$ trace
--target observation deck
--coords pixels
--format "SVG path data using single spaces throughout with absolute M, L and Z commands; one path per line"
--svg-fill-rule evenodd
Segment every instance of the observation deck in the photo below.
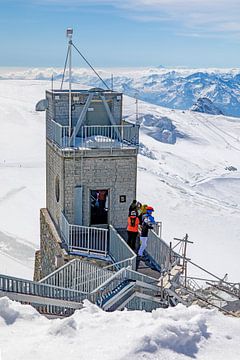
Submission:
M 74 90 L 70 93 L 66 90 L 51 90 L 46 91 L 46 99 L 40 101 L 36 106 L 36 110 L 41 111 L 46 110 L 46 136 L 49 141 L 56 145 L 61 149 L 91 149 L 95 148 L 108 149 L 116 149 L 131 148 L 138 149 L 139 145 L 139 125 L 122 120 L 122 93 L 98 88 L 94 88 L 89 90 Z

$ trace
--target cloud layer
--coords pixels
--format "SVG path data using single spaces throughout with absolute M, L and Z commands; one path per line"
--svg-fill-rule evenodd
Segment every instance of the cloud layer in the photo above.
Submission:
M 151 21 L 175 23 L 183 30 L 182 34 L 197 36 L 234 36 L 240 39 L 240 0 L 150 0 L 42 0 L 40 4 L 47 4 L 63 6 L 110 6 L 118 10 L 121 16 L 126 16 L 138 21 Z M 33 0 L 35 2 L 41 0 Z

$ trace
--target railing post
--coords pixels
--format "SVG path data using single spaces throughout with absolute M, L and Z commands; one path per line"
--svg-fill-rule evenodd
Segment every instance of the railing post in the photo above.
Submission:
M 90 249 L 89 247 L 90 241 L 90 237 L 89 239 L 90 235 L 89 236 L 90 231 L 88 227 L 87 232 L 87 249 L 88 253 L 90 253 Z

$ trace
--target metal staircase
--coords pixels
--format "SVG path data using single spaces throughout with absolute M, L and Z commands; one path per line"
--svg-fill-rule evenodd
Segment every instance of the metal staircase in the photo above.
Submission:
M 233 315 L 233 311 L 240 311 L 240 285 L 227 282 L 225 278 L 221 279 L 194 263 L 189 259 L 175 252 L 151 230 L 151 236 L 152 244 L 147 248 L 146 259 L 151 259 L 158 264 L 162 273 L 149 271 L 145 274 L 135 270 L 135 262 L 136 256 L 125 246 L 124 241 L 115 229 L 111 229 L 113 238 L 117 241 L 112 243 L 111 250 L 116 259 L 114 263 L 104 267 L 94 264 L 87 259 L 83 260 L 75 258 L 38 282 L 15 278 L 10 276 L 0 275 L 0 297 L 7 296 L 11 299 L 34 306 L 38 311 L 50 316 L 69 316 L 77 309 L 81 309 L 83 300 L 87 299 L 106 311 L 113 311 L 122 309 L 151 311 L 158 308 L 164 308 L 182 303 L 187 306 L 194 304 L 210 308 L 214 306 L 225 313 Z M 187 275 L 187 264 L 194 265 L 212 277 L 211 279 L 197 278 L 192 278 Z M 114 244 L 120 240 L 120 247 Z M 155 275 L 149 277 L 149 273 Z
M 77 309 L 82 308 L 82 302 L 86 295 L 83 292 L 58 286 L 40 283 L 29 280 L 21 279 L 15 277 L 0 275 L 0 297 L 7 296 L 9 299 L 20 302 L 24 304 L 29 304 L 36 308 L 41 313 L 51 316 L 69 316 Z
M 135 271 L 136 267 L 136 254 L 131 250 L 118 232 L 111 226 L 109 227 L 110 241 L 108 252 L 110 258 L 114 260 L 112 265 L 102 267 L 95 265 L 86 258 L 86 262 L 75 258 L 38 282 L 14 278 L 4 275 L 0 277 L 0 296 L 7 296 L 11 299 L 32 305 L 40 311 L 49 315 L 67 316 L 74 312 L 74 310 L 82 307 L 82 300 L 87 299 L 99 306 L 108 311 L 120 310 L 125 307 L 129 309 L 144 309 L 149 312 L 158 307 L 167 307 L 166 291 L 158 285 L 159 271 L 152 272 L 151 266 L 145 265 L 150 270 L 145 274 Z M 158 263 L 159 269 L 166 266 L 166 261 L 169 250 L 168 245 L 154 233 L 152 235 L 152 243 L 146 254 L 146 258 Z M 69 224 L 65 221 L 64 233 L 69 234 Z M 156 258 L 154 258 L 153 245 L 155 250 Z M 171 269 L 171 263 L 167 267 Z M 158 255 L 161 249 L 162 254 Z M 149 274 L 154 274 L 154 276 L 149 276 Z

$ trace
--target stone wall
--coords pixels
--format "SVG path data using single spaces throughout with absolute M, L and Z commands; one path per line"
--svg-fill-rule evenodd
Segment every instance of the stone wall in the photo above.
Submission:
M 102 150 L 93 150 L 86 152 L 82 157 L 75 153 L 75 158 L 65 158 L 64 174 L 65 184 L 64 182 L 65 213 L 72 224 L 74 220 L 74 186 L 82 186 L 83 190 L 83 225 L 90 226 L 90 190 L 97 190 L 103 189 L 108 190 L 109 196 L 109 223 L 118 228 L 122 228 L 126 226 L 129 205 L 136 196 L 136 185 L 137 163 L 137 158 L 136 151 L 131 151 L 126 149 L 113 152 Z M 126 196 L 126 202 L 120 202 L 120 195 Z
M 62 155 L 51 145 L 47 141 L 46 148 L 46 206 L 51 216 L 56 224 L 59 224 L 62 209 L 64 208 L 64 195 L 63 197 L 64 191 L 63 192 L 64 185 L 64 173 L 63 169 L 64 165 L 64 159 Z M 57 198 L 57 188 L 59 185 L 59 198 Z
M 97 190 L 104 189 L 109 191 L 109 223 L 118 228 L 125 228 L 127 219 L 129 205 L 136 196 L 137 157 L 137 150 L 129 148 L 119 149 L 101 149 L 81 150 L 61 151 L 47 142 L 47 207 L 55 224 L 59 225 L 59 220 L 63 210 L 69 222 L 74 224 L 74 191 L 76 186 L 81 186 L 83 190 L 82 204 L 77 205 L 82 206 L 83 218 L 83 225 L 90 226 L 90 190 Z M 59 200 L 57 203 L 56 190 L 56 178 L 59 177 Z M 120 202 L 120 195 L 126 196 L 126 202 Z
M 68 126 L 69 112 L 69 96 L 68 92 L 59 92 L 56 90 L 52 91 L 46 91 L 46 97 L 48 101 L 48 106 L 46 114 L 47 119 L 52 119 L 64 126 Z M 112 115 L 116 122 L 116 123 L 120 125 L 122 117 L 122 94 L 115 92 L 104 92 L 99 94 L 104 96 L 110 107 Z M 75 126 L 82 111 L 90 92 L 82 91 L 72 91 L 72 125 Z M 91 103 L 89 107 L 94 108 L 94 104 L 98 104 L 101 99 L 98 93 L 96 92 Z M 94 123 L 89 123 L 88 118 L 88 112 L 85 117 L 84 122 L 90 125 L 94 125 Z M 96 114 L 95 121 L 98 119 Z
M 35 256 L 34 273 L 33 280 L 35 281 L 39 281 L 41 278 L 41 252 L 42 251 L 38 250 L 35 252 Z
M 46 276 L 50 273 L 54 271 L 58 267 L 64 264 L 64 258 L 66 254 L 65 250 L 61 249 L 61 240 L 56 229 L 52 220 L 47 210 L 48 209 L 40 209 L 40 249 L 41 273 L 41 278 Z M 58 261 L 62 258 L 62 262 Z

